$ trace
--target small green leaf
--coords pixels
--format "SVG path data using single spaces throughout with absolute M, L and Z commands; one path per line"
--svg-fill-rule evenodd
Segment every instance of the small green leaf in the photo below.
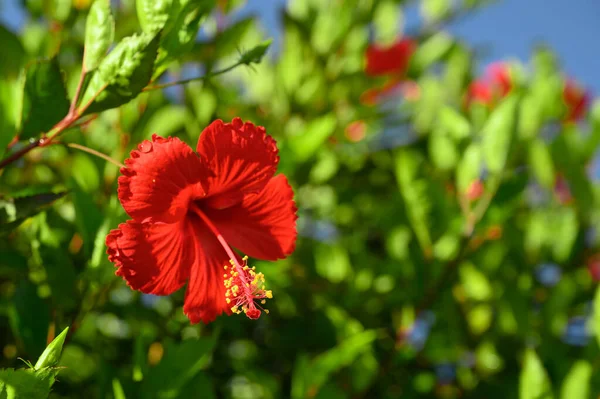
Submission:
M 68 113 L 70 104 L 58 62 L 56 57 L 50 60 L 37 62 L 29 66 L 26 71 L 24 77 L 23 101 L 22 105 L 20 127 L 20 137 L 22 140 L 31 138 L 49 130 Z
M 455 142 L 444 132 L 439 129 L 435 129 L 429 137 L 428 145 L 429 143 L 429 151 L 430 157 L 434 165 L 441 170 L 451 170 L 457 164 L 459 156 Z
M 348 254 L 345 247 L 338 245 L 332 245 L 320 244 L 315 251 L 315 265 L 317 273 L 328 280 L 333 283 L 340 283 L 347 277 L 351 270 L 351 266 Z
M 460 279 L 467 297 L 475 301 L 486 301 L 491 299 L 493 294 L 493 289 L 486 275 L 480 271 L 471 263 L 465 263 L 459 268 Z
M 240 64 L 250 65 L 253 63 L 260 63 L 260 62 L 266 53 L 273 40 L 269 39 L 264 41 L 256 46 L 250 50 L 243 53 L 240 58 Z
M 305 387 L 306 391 L 300 395 L 296 395 L 301 390 L 296 388 L 294 392 L 293 398 L 305 398 L 308 392 L 317 392 L 328 380 L 331 374 L 337 371 L 343 367 L 348 366 L 360 355 L 371 349 L 371 344 L 377 336 L 375 331 L 368 330 L 349 337 L 333 348 L 319 355 L 309 363 L 303 362 L 296 365 L 296 367 L 304 366 L 307 370 L 294 370 L 294 379 L 299 378 L 304 378 L 303 383 L 299 381 L 293 381 L 293 386 L 297 384 L 300 387 Z
M 139 22 L 142 29 L 145 33 L 154 34 L 160 30 L 163 29 L 173 11 L 173 0 L 136 0 L 136 9 Z
M 152 78 L 153 81 L 164 72 L 170 63 L 180 58 L 192 49 L 203 17 L 211 11 L 216 0 L 195 1 L 191 0 L 175 0 L 175 3 L 170 11 L 170 17 L 165 27 L 163 32 L 155 65 L 155 69 Z M 138 0 L 138 3 L 142 2 L 147 3 L 156 3 L 151 0 Z
M 593 306 L 594 307 L 592 320 L 593 326 L 593 330 L 598 344 L 600 347 L 600 287 L 599 285 L 597 289 L 596 287 L 596 292 L 594 297 Z
M 403 29 L 403 25 L 402 20 L 403 16 L 401 7 L 394 1 L 386 0 L 388 1 L 381 1 L 374 10 L 373 17 L 373 22 L 375 33 L 375 41 L 384 45 L 391 45 L 397 38 Z
M 523 365 L 520 376 L 519 389 L 519 399 L 550 399 L 554 398 L 550 381 L 542 363 L 533 349 L 527 349 L 525 353 Z
M 471 127 L 468 119 L 451 107 L 445 106 L 440 110 L 439 117 L 439 127 L 447 131 L 454 140 L 461 140 L 469 137 L 471 131 Z
M 482 146 L 484 159 L 489 170 L 493 173 L 498 173 L 502 172 L 506 163 L 513 136 L 515 124 L 515 114 L 517 102 L 517 97 L 508 97 L 493 111 L 482 130 Z
M 296 155 L 298 162 L 304 162 L 311 158 L 317 151 L 333 133 L 336 127 L 337 121 L 336 117 L 332 114 L 328 114 L 312 121 L 308 123 L 304 131 L 297 136 L 294 137 L 289 140 L 289 144 L 291 148 Z
M 441 32 L 434 35 L 419 46 L 412 58 L 411 63 L 417 70 L 421 71 L 433 64 L 437 62 L 450 51 L 454 43 L 454 39 L 448 34 L 444 32 Z
M 541 185 L 549 189 L 553 189 L 555 182 L 555 173 L 552 159 L 549 148 L 545 145 L 543 141 L 539 139 L 533 139 L 529 146 L 529 162 L 531 166 L 533 174 Z
M 396 159 L 395 172 L 398 185 L 405 202 L 405 208 L 411 225 L 415 232 L 418 242 L 426 256 L 432 255 L 432 239 L 429 230 L 429 218 L 432 205 L 428 191 L 429 187 L 428 180 L 420 175 L 424 162 L 424 158 L 420 153 L 413 149 L 400 149 L 397 154 Z
M 54 367 L 58 364 L 62 351 L 63 346 L 69 329 L 69 327 L 67 327 L 48 345 L 42 354 L 39 358 L 35 365 L 35 370 L 40 369 L 48 367 Z
M 569 399 L 580 398 L 584 399 L 589 398 L 590 388 L 590 382 L 593 371 L 591 364 L 584 360 L 580 360 L 574 363 L 564 380 L 561 389 L 561 399 Z
M 56 200 L 64 196 L 67 192 L 59 192 L 57 193 L 43 193 L 17 197 L 10 199 L 4 198 L 0 198 L 0 232 L 10 231 L 18 226 L 26 219 L 42 211 L 52 204 Z
M 92 103 L 85 111 L 85 113 L 98 112 L 117 107 L 128 102 L 137 96 L 150 81 L 161 35 L 144 34 L 124 38 L 102 61 L 94 73 L 81 102 L 80 107 L 85 107 L 88 103 Z
M 448 0 L 421 0 L 421 11 L 425 19 L 429 22 L 436 22 L 441 20 L 446 17 L 449 13 L 451 9 L 451 2 Z
M 113 378 L 112 383 L 113 393 L 114 399 L 126 399 L 126 396 L 122 386 L 120 382 L 117 378 Z
M 109 0 L 95 0 L 91 7 L 87 18 L 85 38 L 85 47 L 83 63 L 84 71 L 88 72 L 96 69 L 107 52 L 114 39 L 115 27 L 114 19 L 112 14 Z
M 183 341 L 178 344 L 167 344 L 165 347 L 165 355 L 157 366 L 149 370 L 143 381 L 143 391 L 147 393 L 147 397 L 154 397 L 159 399 L 163 399 L 181 397 L 179 394 L 185 389 L 187 384 L 195 378 L 207 363 L 216 342 L 216 336 L 209 338 L 191 339 Z

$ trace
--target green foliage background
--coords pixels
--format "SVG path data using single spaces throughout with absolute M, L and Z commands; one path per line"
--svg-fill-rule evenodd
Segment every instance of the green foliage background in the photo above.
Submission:
M 420 0 L 423 25 L 412 37 L 419 42 L 407 75 L 418 95 L 391 94 L 374 107 L 360 101 L 364 91 L 385 85 L 385 78 L 371 78 L 364 74 L 364 55 L 372 32 L 376 42 L 390 45 L 402 32 L 402 0 L 292 0 L 280 16 L 283 27 L 279 48 L 265 53 L 269 39 L 254 17 L 232 20 L 228 16 L 240 6 L 239 1 L 193 0 L 123 0 L 112 6 L 104 0 L 26 0 L 31 17 L 18 36 L 0 25 L 0 155 L 6 159 L 21 151 L 27 154 L 0 170 L 0 364 L 0 398 L 80 398 L 512 398 L 596 398 L 600 393 L 600 350 L 600 294 L 593 279 L 600 205 L 598 183 L 587 173 L 600 141 L 600 109 L 596 104 L 580 124 L 564 123 L 563 76 L 550 50 L 539 49 L 528 64 L 509 63 L 514 88 L 493 106 L 464 103 L 477 61 L 473 50 L 444 31 L 444 22 L 485 5 L 483 1 Z M 191 325 L 182 313 L 183 291 L 168 297 L 154 297 L 131 291 L 115 273 L 105 254 L 104 239 L 109 230 L 127 218 L 116 197 L 118 166 L 76 148 L 83 145 L 121 162 L 138 143 L 153 134 L 176 135 L 194 146 L 203 128 L 216 118 L 231 120 L 235 115 L 265 127 L 280 147 L 280 172 L 287 175 L 295 190 L 300 218 L 297 251 L 288 259 L 275 263 L 254 261 L 273 291 L 269 314 L 254 322 L 241 316 L 223 317 L 208 325 Z M 483 196 L 471 201 L 466 195 L 475 180 L 483 183 Z M 160 89 L 156 85 L 197 76 L 207 78 Z M 559 176 L 569 187 L 569 201 L 555 184 Z M 351 135 L 353 125 L 365 138 Z M 544 278 L 548 270 L 561 278 Z

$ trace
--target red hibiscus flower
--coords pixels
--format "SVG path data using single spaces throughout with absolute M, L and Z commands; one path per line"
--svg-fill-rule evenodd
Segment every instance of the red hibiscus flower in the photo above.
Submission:
M 373 44 L 368 47 L 366 51 L 366 74 L 370 76 L 393 75 L 404 75 L 408 67 L 410 59 L 416 48 L 416 43 L 410 39 L 406 38 L 397 41 L 392 45 L 388 47 L 381 47 Z
M 590 100 L 589 94 L 571 79 L 567 79 L 563 91 L 563 100 L 567 108 L 567 113 L 565 119 L 566 122 L 576 122 L 580 120 L 585 116 Z
M 512 88 L 512 82 L 508 65 L 504 63 L 498 62 L 489 65 L 486 69 L 484 76 L 479 78 L 472 82 L 468 89 L 467 98 L 467 105 L 475 101 L 487 105 L 492 105 L 495 101 L 508 95 Z
M 183 311 L 192 323 L 210 322 L 223 312 L 228 314 L 244 312 L 250 318 L 258 318 L 261 313 L 257 302 L 273 296 L 264 288 L 264 276 L 246 265 L 246 258 L 242 258 L 232 250 L 231 245 L 253 257 L 266 260 L 281 259 L 291 254 L 295 248 L 297 209 L 293 200 L 293 192 L 284 175 L 274 176 L 279 159 L 276 143 L 262 128 L 235 118 L 232 123 L 214 122 L 204 130 L 194 151 L 178 138 L 153 136 L 151 141 L 143 141 L 125 162 L 126 167 L 121 169 L 118 192 L 121 203 L 131 219 L 108 234 L 106 241 L 109 259 L 117 268 L 116 274 L 124 278 L 131 288 L 154 295 L 169 295 L 188 282 Z

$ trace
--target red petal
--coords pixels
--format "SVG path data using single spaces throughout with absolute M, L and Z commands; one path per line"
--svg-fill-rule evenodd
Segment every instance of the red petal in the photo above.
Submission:
M 197 151 L 203 160 L 207 162 L 213 175 L 207 179 L 206 189 L 208 196 L 203 203 L 217 209 L 223 209 L 239 203 L 245 195 L 261 191 L 276 171 L 279 158 L 275 140 L 267 135 L 263 127 L 258 127 L 248 122 L 244 124 L 240 118 L 236 118 L 230 123 L 224 123 L 220 120 L 215 121 L 204 130 L 198 142 Z
M 110 232 L 106 239 L 107 251 L 110 261 L 114 263 L 118 269 L 115 274 L 123 277 L 131 288 L 150 294 L 161 295 L 168 295 L 182 287 L 190 274 L 190 267 L 194 261 L 194 243 L 184 222 L 174 224 L 152 223 L 140 223 L 133 220 L 129 220 Z
M 182 219 L 187 212 L 188 203 L 192 200 L 204 196 L 204 191 L 201 182 L 209 172 L 190 147 L 179 139 L 170 137 L 166 139 L 153 134 L 152 141 L 146 140 L 139 145 L 137 150 L 131 151 L 131 158 L 124 161 L 127 168 L 120 169 L 123 176 L 119 177 L 119 187 L 118 192 L 119 198 L 126 212 L 134 219 L 141 222 L 148 218 L 152 220 L 170 223 Z
M 297 234 L 296 225 L 297 209 L 293 200 L 293 192 L 284 175 L 278 175 L 270 180 L 264 190 L 260 193 L 246 196 L 240 204 L 225 210 L 207 209 L 206 213 L 228 243 L 251 257 L 266 260 L 274 260 L 284 258 L 294 251 Z
M 229 260 L 224 250 L 215 237 L 198 217 L 194 215 L 194 234 L 197 256 L 191 270 L 190 280 L 186 292 L 183 311 L 193 324 L 200 322 L 208 323 L 212 321 L 219 315 L 223 313 L 231 314 L 230 306 L 226 302 L 224 280 L 224 266 L 229 264 Z

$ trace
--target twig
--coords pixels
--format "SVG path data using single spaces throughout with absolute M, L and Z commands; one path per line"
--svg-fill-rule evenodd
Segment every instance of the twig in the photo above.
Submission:
M 221 70 L 202 76 L 187 79 L 150 86 L 145 87 L 141 92 L 153 91 L 151 90 L 161 89 L 184 84 L 196 81 L 199 81 L 223 74 L 241 65 L 244 65 L 245 63 L 239 61 L 234 64 Z
M 107 161 L 108 162 L 113 164 L 121 168 L 127 167 L 123 164 L 98 151 L 92 149 L 75 143 L 67 143 L 66 145 L 69 147 L 77 149 L 88 153 L 94 155 Z

